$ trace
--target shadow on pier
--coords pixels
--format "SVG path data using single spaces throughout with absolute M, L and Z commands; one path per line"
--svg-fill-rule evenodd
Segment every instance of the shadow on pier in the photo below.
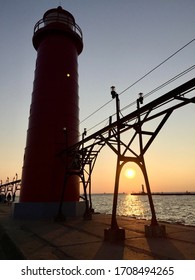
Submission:
M 117 217 L 119 226 L 125 228 L 126 237 L 124 243 L 112 243 L 104 241 L 104 229 L 110 227 L 111 216 L 100 214 L 93 215 L 93 219 L 85 222 L 82 218 L 68 219 L 65 222 L 57 223 L 51 220 L 37 221 L 10 220 L 9 216 L 11 207 L 5 204 L 0 204 L 0 259 L 43 259 L 48 260 L 61 259 L 94 260 L 120 260 L 124 259 L 128 260 L 159 260 L 163 259 L 184 260 L 195 260 L 195 227 L 172 224 L 166 224 L 167 238 L 145 238 L 144 226 L 150 222 L 143 220 L 138 220 L 125 217 Z

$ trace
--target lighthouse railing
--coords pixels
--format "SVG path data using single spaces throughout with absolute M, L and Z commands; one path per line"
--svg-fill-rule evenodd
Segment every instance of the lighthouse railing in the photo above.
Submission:
M 63 24 L 63 25 L 66 29 L 76 33 L 82 39 L 83 36 L 81 28 L 74 22 L 68 18 L 63 17 L 59 16 L 50 16 L 48 17 L 43 19 L 43 18 L 38 21 L 35 25 L 34 30 L 34 34 L 39 30 L 44 27 L 48 27 L 52 25 L 50 24 L 59 24 L 57 23 Z

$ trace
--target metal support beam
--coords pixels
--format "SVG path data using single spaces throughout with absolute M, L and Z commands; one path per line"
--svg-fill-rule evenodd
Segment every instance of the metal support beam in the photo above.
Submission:
M 139 155 L 140 160 L 141 168 L 145 181 L 149 203 L 151 211 L 152 218 L 151 221 L 151 225 L 157 225 L 158 223 L 156 217 L 156 215 L 153 201 L 150 186 L 147 171 L 144 158 L 143 147 L 142 131 L 142 127 L 140 113 L 140 104 L 144 103 L 143 102 L 143 98 L 141 97 L 138 99 L 137 100 L 138 120 L 138 131 L 139 137 L 140 153 L 140 157 Z

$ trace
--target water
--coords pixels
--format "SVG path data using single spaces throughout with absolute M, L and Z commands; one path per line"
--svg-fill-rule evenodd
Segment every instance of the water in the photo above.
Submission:
M 171 223 L 175 223 L 195 226 L 195 195 L 183 195 L 179 196 L 175 195 L 166 196 L 161 195 L 159 196 L 153 196 L 154 208 L 155 206 L 157 220 Z M 151 213 L 149 204 L 147 196 L 140 196 L 125 194 L 119 194 L 118 201 L 117 214 L 121 216 L 134 217 L 132 218 L 151 220 Z M 92 201 L 93 207 L 97 213 L 98 212 L 107 214 L 111 214 L 112 212 L 113 195 L 109 194 L 92 194 Z

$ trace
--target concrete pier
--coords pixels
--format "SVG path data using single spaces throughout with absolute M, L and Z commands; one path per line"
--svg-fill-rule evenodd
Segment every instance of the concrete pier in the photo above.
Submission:
M 64 260 L 72 259 L 83 260 L 109 260 L 113 259 L 120 260 L 176 260 L 195 260 L 195 227 L 175 224 L 166 224 L 166 238 L 145 238 L 145 226 L 149 224 L 149 221 L 132 219 L 125 217 L 117 217 L 118 225 L 125 230 L 125 240 L 122 242 L 108 242 L 104 241 L 104 230 L 110 227 L 111 215 L 93 214 L 92 220 L 83 220 L 83 218 L 70 218 L 65 221 L 60 223 L 47 219 L 38 221 L 16 220 L 10 219 L 11 207 L 5 204 L 0 204 L 0 258 L 2 259 L 57 260 L 57 259 Z

